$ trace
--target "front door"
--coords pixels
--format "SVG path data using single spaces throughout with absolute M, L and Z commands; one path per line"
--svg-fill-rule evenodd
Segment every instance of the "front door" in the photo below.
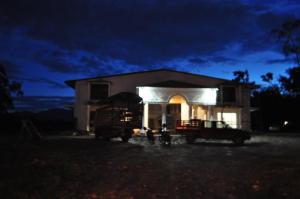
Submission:
M 181 104 L 168 104 L 167 107 L 167 122 L 168 128 L 175 129 L 176 125 L 176 121 L 179 120 L 181 120 Z

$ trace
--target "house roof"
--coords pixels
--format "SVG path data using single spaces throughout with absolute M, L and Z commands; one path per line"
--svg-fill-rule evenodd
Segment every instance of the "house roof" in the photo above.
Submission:
M 202 85 L 194 84 L 185 82 L 170 80 L 168 81 L 164 81 L 151 84 L 144 85 L 142 86 L 156 87 L 160 87 L 177 88 L 196 88 L 203 87 Z
M 203 77 L 217 79 L 226 82 L 231 82 L 231 80 L 230 80 L 219 78 L 203 75 L 196 74 L 187 72 L 173 70 L 171 69 L 155 69 L 157 70 L 152 70 L 135 72 L 127 73 L 123 73 L 111 75 L 98 76 L 89 78 L 84 78 L 80 79 L 70 80 L 65 81 L 65 83 L 69 86 L 73 88 L 75 87 L 75 82 L 78 81 L 88 80 L 92 81 L 93 80 L 97 80 L 103 78 L 107 78 L 121 76 L 127 76 L 132 75 L 145 73 L 160 72 L 165 71 L 170 72 L 174 72 L 184 74 L 191 75 L 199 77 Z M 192 86 L 198 86 L 199 88 L 199 85 L 195 85 L 189 84 L 189 87 Z M 167 81 L 167 82 L 164 82 L 164 84 L 167 84 L 171 82 L 171 81 Z M 179 82 L 182 84 L 188 84 L 188 83 Z M 103 80 L 101 81 L 105 82 L 107 81 Z M 176 81 L 172 81 L 174 82 Z M 160 83 L 162 83 L 161 81 Z

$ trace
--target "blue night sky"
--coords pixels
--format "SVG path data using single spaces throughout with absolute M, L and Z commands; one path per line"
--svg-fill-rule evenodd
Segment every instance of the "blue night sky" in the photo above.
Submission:
M 253 0 L 233 1 L 209 0 L 175 0 L 171 1 L 159 0 L 71 0 L 10 0 L 0 2 L 0 62 L 5 64 L 10 78 L 22 82 L 25 96 L 73 96 L 73 90 L 64 84 L 65 80 L 128 72 L 165 68 L 231 79 L 235 70 L 248 70 L 252 81 L 262 83 L 259 77 L 267 72 L 273 72 L 276 79 L 280 74 L 284 75 L 286 70 L 294 64 L 283 56 L 275 39 L 270 34 L 271 29 L 280 26 L 285 20 L 299 18 L 300 2 L 296 0 Z

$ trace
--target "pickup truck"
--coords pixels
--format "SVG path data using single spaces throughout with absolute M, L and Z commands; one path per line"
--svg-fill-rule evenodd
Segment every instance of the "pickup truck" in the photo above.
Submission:
M 205 120 L 193 119 L 191 120 L 181 120 L 177 121 L 176 126 L 176 132 L 185 136 L 186 140 L 188 144 L 194 143 L 197 138 L 207 139 L 224 140 L 229 140 L 233 141 L 233 143 L 237 145 L 241 145 L 243 144 L 245 140 L 249 140 L 251 136 L 250 136 L 249 132 L 239 129 L 232 128 L 227 124 L 223 121 L 211 121 Z

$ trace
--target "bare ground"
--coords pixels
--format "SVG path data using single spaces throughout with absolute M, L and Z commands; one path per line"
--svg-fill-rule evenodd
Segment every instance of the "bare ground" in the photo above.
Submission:
M 148 143 L 146 139 L 134 138 L 128 143 L 122 143 L 118 141 L 106 142 L 95 140 L 91 138 L 75 137 L 48 139 L 33 143 L 27 142 L 14 146 L 15 141 L 1 138 L 0 163 L 0 198 L 112 198 L 173 198 L 279 198 L 300 198 L 300 137 L 296 135 L 259 135 L 255 136 L 243 146 L 236 147 L 227 141 L 215 142 L 199 141 L 192 145 L 188 145 L 179 137 L 173 137 L 173 144 L 171 148 L 162 147 L 159 143 L 152 145 Z

